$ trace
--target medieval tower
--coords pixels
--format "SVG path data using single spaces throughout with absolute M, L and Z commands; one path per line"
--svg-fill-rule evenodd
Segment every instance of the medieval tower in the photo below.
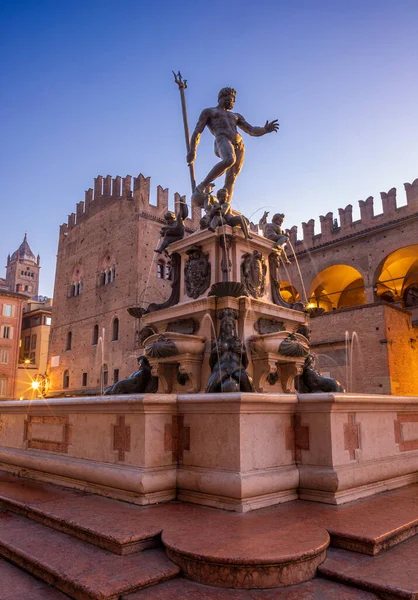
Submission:
M 25 233 L 23 241 L 17 250 L 13 254 L 8 256 L 6 270 L 6 283 L 9 290 L 11 291 L 24 293 L 33 298 L 38 296 L 40 267 L 40 259 L 39 255 L 35 258 L 27 240 L 27 234 Z

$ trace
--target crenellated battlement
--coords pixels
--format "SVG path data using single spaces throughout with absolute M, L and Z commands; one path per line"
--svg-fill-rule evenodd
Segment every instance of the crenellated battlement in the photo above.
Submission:
M 109 175 L 105 176 L 100 175 L 94 178 L 94 186 L 85 192 L 85 199 L 76 204 L 76 212 L 71 213 L 68 217 L 68 221 L 60 226 L 60 239 L 65 238 L 71 229 L 116 202 L 130 201 L 136 204 L 145 218 L 149 217 L 159 219 L 163 222 L 164 214 L 168 211 L 169 201 L 169 189 L 158 185 L 156 189 L 156 204 L 151 204 L 150 200 L 151 192 L 151 177 L 145 177 L 140 173 L 137 178 L 130 175 L 123 177 L 117 176 L 113 178 Z M 199 226 L 200 210 L 193 212 L 185 222 L 187 228 L 196 230 Z M 174 196 L 175 211 L 181 199 L 187 200 L 185 196 L 181 196 L 176 192 Z
M 339 220 L 330 212 L 319 217 L 321 232 L 315 234 L 315 220 L 311 219 L 307 222 L 302 222 L 303 240 L 297 240 L 297 226 L 293 226 L 289 231 L 290 241 L 298 252 L 320 246 L 326 243 L 338 240 L 347 236 L 367 230 L 377 226 L 388 224 L 393 221 L 418 214 L 418 178 L 411 183 L 404 183 L 407 205 L 397 207 L 397 193 L 396 188 L 392 188 L 387 192 L 380 192 L 383 213 L 374 215 L 374 199 L 371 195 L 365 200 L 359 200 L 360 220 L 354 221 L 352 215 L 353 207 L 350 203 L 344 208 L 338 208 Z

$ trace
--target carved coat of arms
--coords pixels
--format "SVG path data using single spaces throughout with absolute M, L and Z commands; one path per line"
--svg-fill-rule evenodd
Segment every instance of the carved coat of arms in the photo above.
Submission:
M 263 296 L 265 292 L 265 284 L 267 267 L 262 255 L 259 251 L 255 250 L 251 253 L 246 253 L 242 256 L 241 269 L 241 281 L 245 286 L 249 294 L 255 298 Z
M 200 247 L 193 247 L 185 253 L 190 257 L 185 264 L 184 271 L 186 291 L 187 296 L 196 299 L 204 293 L 209 288 L 211 276 L 211 266 L 209 260 L 209 254 L 202 251 Z

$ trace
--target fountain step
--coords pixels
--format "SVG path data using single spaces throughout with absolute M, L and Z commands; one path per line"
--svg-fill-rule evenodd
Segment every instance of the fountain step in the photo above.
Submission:
M 326 560 L 319 568 L 320 574 L 330 579 L 367 590 L 375 593 L 386 600 L 394 600 L 399 599 L 418 600 L 418 536 L 414 537 L 383 554 L 373 557 L 338 549 L 330 549 Z
M 166 512 L 166 505 L 152 507 L 157 510 L 150 511 L 148 507 L 139 507 L 123 502 L 54 485 L 22 478 L 0 472 L 0 506 L 11 511 L 120 555 L 126 555 L 143 550 L 161 546 L 162 513 Z
M 257 600 L 379 600 L 375 594 L 319 578 L 303 583 L 284 588 L 280 588 L 265 590 L 237 590 L 229 588 L 217 588 L 200 584 L 181 578 L 176 578 L 153 587 L 123 596 L 121 600 Z
M 177 526 L 163 531 L 162 538 L 168 557 L 179 566 L 187 577 L 199 583 L 223 587 L 244 588 L 248 589 L 284 587 L 312 579 L 315 575 L 318 565 L 324 561 L 329 541 L 329 536 L 325 529 L 308 524 L 293 524 L 286 526 L 279 522 L 274 523 L 271 519 L 231 520 L 229 525 L 214 517 L 200 521 L 178 523 Z
M 36 578 L 4 559 L 0 559 L 0 600 L 68 600 L 68 596 L 59 591 L 55 588 L 48 585 L 44 582 Z
M 7 559 L 77 600 L 118 600 L 120 596 L 174 577 L 179 573 L 179 568 L 168 560 L 163 551 L 154 549 L 126 556 L 118 556 L 105 550 L 93 546 L 73 537 L 14 514 L 3 512 L 0 516 L 0 555 Z
M 252 522 L 261 518 L 274 525 L 308 523 L 326 529 L 330 535 L 332 546 L 372 555 L 378 554 L 414 535 L 418 530 L 418 484 L 338 506 L 298 500 L 248 513 L 240 514 L 194 505 L 177 502 L 143 507 L 61 487 L 0 472 L 0 506 L 111 551 L 123 555 L 161 544 L 162 529 L 169 530 L 178 522 L 194 520 L 201 521 L 216 519 L 218 529 L 229 528 L 231 523 Z

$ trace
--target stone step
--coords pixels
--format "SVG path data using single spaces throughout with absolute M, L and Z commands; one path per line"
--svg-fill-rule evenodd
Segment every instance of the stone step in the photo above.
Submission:
M 327 558 L 319 568 L 320 574 L 328 578 L 375 593 L 386 600 L 400 599 L 405 600 L 418 600 L 418 535 L 381 554 L 373 557 L 338 549 L 328 549 Z
M 218 511 L 210 508 L 177 503 L 141 507 L 91 494 L 23 478 L 0 472 L 0 505 L 17 513 L 116 553 L 123 555 L 158 546 L 161 542 L 160 536 L 163 529 L 168 529 L 179 520 L 205 520 Z M 221 511 L 223 518 L 220 527 L 226 527 L 237 519 L 250 522 L 260 517 L 279 524 L 306 523 L 325 528 L 331 536 L 331 546 L 372 555 L 378 554 L 418 533 L 418 484 L 403 488 L 353 502 L 349 504 L 337 506 L 299 500 L 243 514 Z
M 7 559 L 77 600 L 117 600 L 120 596 L 174 577 L 179 573 L 179 568 L 166 557 L 163 551 L 154 549 L 124 556 L 119 556 L 15 514 L 3 512 L 0 515 L 0 555 Z
M 247 589 L 262 588 L 273 588 L 291 585 L 312 579 L 319 564 L 324 561 L 329 541 L 329 536 L 326 530 L 309 524 L 292 524 L 288 526 L 279 525 L 270 519 L 256 520 L 233 520 L 228 524 L 224 522 L 223 515 L 213 515 L 201 521 L 180 522 L 170 528 L 163 531 L 162 540 L 166 548 L 167 556 L 174 562 L 179 565 L 186 576 L 196 582 L 215 586 Z
M 285 588 L 262 590 L 239 590 L 228 588 L 217 588 L 200 584 L 181 578 L 177 578 L 153 587 L 123 596 L 121 600 L 379 600 L 377 595 L 320 578 L 316 578 L 310 581 Z
M 120 555 L 125 555 L 146 549 L 160 547 L 163 518 L 167 505 L 152 507 L 140 507 L 123 502 L 42 482 L 17 477 L 0 471 L 0 507 L 16 513 Z
M 44 582 L 36 578 L 4 559 L 0 559 L 0 600 L 68 600 L 69 597 L 56 589 L 48 585 Z

